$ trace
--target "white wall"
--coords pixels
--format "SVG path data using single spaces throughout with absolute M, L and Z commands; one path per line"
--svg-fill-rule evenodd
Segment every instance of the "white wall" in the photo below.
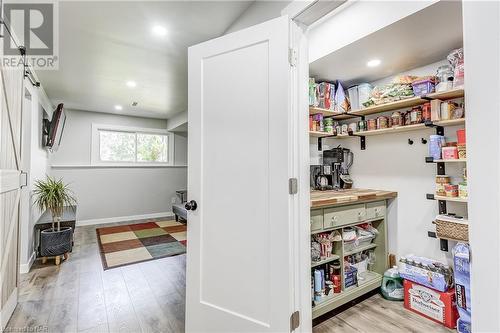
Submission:
M 148 128 L 166 128 L 168 122 L 164 120 L 71 110 L 67 110 L 66 125 L 61 145 L 58 151 L 50 155 L 51 174 L 57 178 L 61 177 L 70 184 L 78 200 L 77 220 L 84 224 L 92 220 L 119 217 L 166 213 L 171 211 L 171 200 L 176 197 L 175 190 L 187 188 L 187 176 L 185 167 L 157 167 L 125 168 L 108 167 L 96 168 L 90 167 L 91 139 L 91 129 L 92 123 Z M 181 166 L 185 166 L 187 162 L 186 154 L 187 144 L 187 138 L 182 134 L 175 134 L 175 156 L 174 163 Z
M 435 193 L 435 186 L 436 164 L 425 164 L 425 158 L 428 154 L 428 144 L 421 144 L 421 138 L 428 139 L 430 134 L 436 134 L 434 129 L 424 129 L 419 131 L 412 131 L 403 133 L 366 137 L 366 150 L 362 151 L 360 147 L 359 138 L 335 139 L 327 139 L 323 149 L 329 149 L 338 145 L 350 149 L 354 152 L 354 163 L 350 170 L 353 178 L 355 187 L 391 190 L 398 192 L 396 220 L 389 221 L 389 251 L 399 256 L 411 253 L 450 262 L 453 243 L 449 243 L 449 252 L 440 251 L 438 240 L 427 236 L 427 231 L 434 231 L 435 227 L 431 222 L 438 213 L 437 201 L 426 200 L 426 193 Z M 408 71 L 402 74 L 421 75 L 433 75 L 439 65 L 447 62 L 446 60 Z M 454 177 L 455 182 L 461 180 L 463 165 L 450 165 L 446 165 L 447 174 Z M 317 139 L 310 138 L 311 164 L 320 164 L 320 154 L 317 150 Z M 466 213 L 465 205 L 457 203 L 448 203 L 448 211 L 462 214 Z M 456 141 L 456 130 L 461 127 L 445 127 L 445 135 L 448 141 Z M 393 79 L 390 77 L 371 83 L 375 85 L 383 84 Z M 415 142 L 412 146 L 407 143 L 409 138 Z M 378 116 L 367 116 L 367 119 Z
M 349 3 L 344 4 L 311 26 L 308 32 L 309 46 L 309 61 L 312 62 L 347 45 L 420 10 L 436 2 L 435 0 L 429 1 L 349 1 Z M 361 22 L 364 24 L 357 24 L 353 22 Z
M 240 30 L 272 19 L 281 16 L 281 12 L 291 1 L 284 0 L 282 1 L 254 1 L 249 7 L 236 21 L 231 24 L 224 34 L 226 34 Z
M 481 1 L 464 1 L 463 6 L 465 67 L 466 101 L 470 111 L 467 120 L 467 139 L 469 182 L 469 215 L 470 219 L 469 230 L 472 259 L 472 283 L 471 287 L 472 309 L 472 332 L 500 332 L 500 247 L 499 243 L 500 235 L 500 204 L 500 160 L 500 94 L 500 5 L 498 1 L 491 2 Z

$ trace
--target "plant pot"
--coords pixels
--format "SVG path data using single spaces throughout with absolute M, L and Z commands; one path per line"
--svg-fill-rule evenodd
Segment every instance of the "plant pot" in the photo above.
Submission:
M 54 230 L 52 228 L 46 229 L 41 231 L 40 240 L 40 253 L 42 257 L 46 257 L 55 256 L 61 255 L 65 253 L 71 252 L 72 248 L 72 227 L 65 227 L 60 229 L 60 231 Z

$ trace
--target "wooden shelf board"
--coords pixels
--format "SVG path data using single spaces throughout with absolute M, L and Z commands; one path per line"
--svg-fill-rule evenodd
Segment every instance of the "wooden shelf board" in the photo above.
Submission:
M 433 162 L 438 163 L 465 163 L 468 161 L 465 159 L 448 159 L 444 160 L 440 159 L 441 160 L 433 160 Z
M 460 202 L 467 203 L 469 199 L 457 197 L 452 197 L 440 196 L 434 195 L 434 199 L 437 200 L 449 201 L 454 202 Z
M 441 126 L 452 126 L 461 125 L 465 124 L 465 118 L 461 118 L 459 119 L 455 119 L 438 121 L 432 122 L 436 125 Z
M 363 246 L 358 247 L 350 251 L 348 251 L 344 252 L 344 257 L 347 256 L 358 253 L 363 251 L 372 249 L 378 246 L 374 243 L 370 243 L 370 244 Z
M 426 97 L 434 99 L 446 100 L 451 99 L 464 97 L 464 89 L 462 88 L 457 88 L 459 89 L 454 89 L 447 91 L 443 92 L 439 92 L 433 93 L 426 95 Z
M 333 261 L 341 259 L 340 258 L 340 256 L 335 254 L 330 257 L 326 259 L 322 260 L 318 262 L 313 262 L 311 263 L 311 267 L 316 267 Z
M 309 114 L 312 115 L 317 114 L 321 114 L 326 117 L 333 116 L 338 116 L 342 115 L 342 113 L 326 109 L 315 107 L 310 106 L 309 109 Z
M 418 124 L 393 127 L 384 129 L 372 130 L 369 131 L 355 132 L 353 136 L 372 136 L 377 135 L 390 134 L 404 132 L 419 130 L 428 129 L 432 129 L 432 127 L 427 127 L 422 123 Z M 451 120 L 439 121 L 434 122 L 435 125 L 444 127 L 449 126 L 454 126 L 458 125 L 465 124 L 465 118 L 455 119 Z
M 331 133 L 315 131 L 310 131 L 309 133 L 310 137 L 317 137 L 317 138 L 321 137 L 325 137 L 333 135 Z
M 411 107 L 423 104 L 427 101 L 419 97 L 412 97 L 409 98 L 393 102 L 383 104 L 379 105 L 375 105 L 365 108 L 357 110 L 353 110 L 348 113 L 359 116 L 368 115 L 390 111 Z

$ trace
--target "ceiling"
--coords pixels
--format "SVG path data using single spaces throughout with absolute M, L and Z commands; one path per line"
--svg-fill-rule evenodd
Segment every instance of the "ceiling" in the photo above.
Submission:
M 59 71 L 39 71 L 37 74 L 47 94 L 54 104 L 63 102 L 66 109 L 73 109 L 157 118 L 168 118 L 177 113 L 187 110 L 187 47 L 220 36 L 250 5 L 252 1 L 204 1 L 200 2 L 180 1 L 60 1 L 59 5 Z M 156 25 L 164 26 L 167 30 L 166 36 L 161 37 L 153 34 L 151 29 Z M 136 88 L 129 88 L 125 83 L 131 79 L 137 83 Z M 115 110 L 114 105 L 121 105 L 124 109 L 120 111 Z M 138 102 L 137 106 L 132 106 L 132 102 Z
M 462 5 L 460 1 L 441 1 L 354 42 L 310 64 L 310 72 L 311 76 L 321 80 L 339 80 L 343 82 L 345 87 L 362 82 L 371 82 L 402 72 L 439 61 L 445 59 L 450 51 L 463 45 L 462 38 Z M 369 69 L 365 64 L 372 59 L 381 59 L 381 65 Z

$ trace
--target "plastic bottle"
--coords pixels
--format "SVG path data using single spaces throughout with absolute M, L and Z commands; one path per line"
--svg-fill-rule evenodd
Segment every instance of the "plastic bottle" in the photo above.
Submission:
M 400 276 L 396 266 L 393 266 L 393 268 L 389 269 L 384 272 L 382 283 L 381 290 L 382 295 L 385 299 L 393 301 L 400 301 L 404 300 L 404 293 L 403 280 Z

